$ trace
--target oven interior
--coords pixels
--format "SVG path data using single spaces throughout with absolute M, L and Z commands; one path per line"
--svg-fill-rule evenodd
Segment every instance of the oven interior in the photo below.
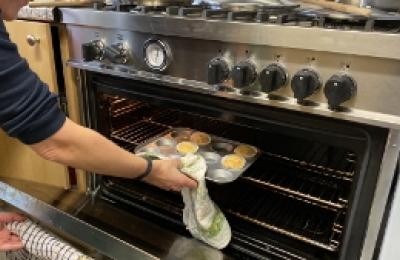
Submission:
M 332 138 L 320 137 L 315 133 L 308 135 L 295 134 L 287 129 L 279 131 L 280 127 L 264 125 L 260 126 L 243 123 L 231 116 L 214 117 L 163 103 L 156 98 L 143 98 L 133 95 L 128 95 L 123 91 L 108 91 L 103 82 L 101 87 L 93 87 L 92 100 L 95 115 L 94 125 L 100 132 L 128 151 L 133 151 L 136 146 L 174 127 L 186 127 L 256 146 L 263 151 L 261 157 L 236 182 L 221 185 L 207 182 L 210 196 L 224 211 L 233 229 L 233 241 L 225 251 L 228 255 L 243 259 L 262 258 L 293 259 L 333 259 L 346 258 L 343 247 L 346 232 L 350 232 L 351 221 L 350 210 L 356 208 L 355 199 L 362 194 L 356 190 L 361 177 L 360 172 L 371 170 L 372 166 L 367 164 L 368 137 L 360 135 L 348 136 L 336 135 Z M 164 191 L 141 182 L 131 181 L 115 178 L 103 177 L 101 195 L 106 199 L 115 201 L 125 208 L 185 235 L 190 236 L 185 230 L 182 220 L 183 203 L 179 193 Z M 353 239 L 358 237 L 351 230 Z

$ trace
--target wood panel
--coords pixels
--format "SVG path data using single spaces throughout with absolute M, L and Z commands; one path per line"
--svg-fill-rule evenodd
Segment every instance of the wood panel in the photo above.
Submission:
M 31 22 L 25 21 L 15 21 L 11 22 L 5 22 L 5 25 L 10 35 L 12 41 L 17 44 L 20 55 L 27 60 L 31 69 L 38 74 L 42 81 L 48 84 L 50 90 L 54 92 L 58 92 L 58 88 L 55 68 L 53 46 L 50 25 L 46 23 Z M 33 46 L 29 45 L 27 38 L 30 36 L 40 41 Z
M 34 153 L 29 147 L 22 144 L 17 140 L 7 137 L 4 132 L 0 132 L 0 176 L 22 179 L 55 186 L 69 188 L 69 181 L 67 168 L 61 165 L 52 162 L 46 161 Z M 32 70 L 36 72 L 43 81 L 48 84 L 50 90 L 54 92 L 58 91 L 55 63 L 50 25 L 46 23 L 31 22 L 25 21 L 6 22 L 6 27 L 10 35 L 10 38 L 15 42 L 22 57 L 26 58 Z M 37 38 L 38 42 L 32 46 L 28 44 L 27 36 Z
M 67 61 L 71 59 L 72 55 L 68 39 L 68 34 L 65 26 L 62 25 L 58 27 L 59 29 L 59 36 L 61 49 L 61 53 L 63 65 L 63 69 L 65 86 L 66 95 L 68 102 L 68 110 L 69 118 L 73 121 L 78 124 L 83 124 L 80 117 L 81 113 L 80 108 L 79 96 L 78 92 L 79 88 L 79 79 L 77 73 L 77 71 L 67 65 Z M 85 191 L 87 187 L 87 183 L 86 172 L 82 170 L 75 170 L 77 177 L 77 186 L 80 191 Z

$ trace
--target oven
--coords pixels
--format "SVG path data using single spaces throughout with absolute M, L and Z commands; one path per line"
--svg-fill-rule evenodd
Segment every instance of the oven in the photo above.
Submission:
M 261 156 L 240 178 L 229 184 L 207 183 L 210 195 L 226 215 L 233 232 L 232 242 L 222 252 L 192 241 L 182 222 L 183 201 L 179 193 L 161 190 L 143 182 L 102 176 L 92 172 L 87 179 L 90 202 L 74 214 L 126 244 L 133 244 L 137 249 L 158 258 L 169 259 L 378 259 L 396 187 L 400 141 L 400 120 L 397 84 L 400 54 L 396 47 L 400 39 L 396 34 L 336 30 L 316 27 L 286 26 L 278 24 L 248 23 L 240 21 L 225 21 L 181 16 L 193 14 L 193 9 L 170 7 L 167 12 L 178 11 L 179 17 L 170 16 L 153 9 L 146 13 L 83 9 L 61 9 L 62 22 L 66 24 L 72 53 L 68 64 L 75 72 L 82 122 L 130 152 L 148 140 L 177 127 L 189 128 L 255 146 L 261 150 Z M 106 255 L 124 260 L 109 246 Z M 384 41 L 386 48 L 376 49 L 377 39 Z M 229 18 L 241 14 L 229 12 Z
M 338 50 L 331 54 L 329 46 L 316 45 L 307 50 L 302 48 L 303 42 L 287 42 L 297 46 L 278 46 L 269 38 L 271 45 L 258 43 L 261 39 L 253 36 L 252 43 L 243 43 L 242 36 L 233 36 L 226 41 L 213 41 L 210 28 L 231 32 L 226 23 L 205 25 L 188 19 L 141 15 L 118 13 L 118 19 L 113 13 L 97 11 L 84 18 L 78 12 L 67 9 L 63 11 L 73 51 L 69 65 L 78 73 L 83 122 L 127 150 L 133 152 L 135 147 L 173 128 L 182 127 L 193 129 L 258 147 L 262 152 L 260 158 L 237 180 L 229 184 L 207 183 L 211 198 L 218 204 L 226 215 L 233 231 L 232 242 L 222 252 L 223 256 L 244 259 L 369 259 L 378 254 L 384 231 L 393 182 L 396 175 L 399 136 L 396 109 L 365 98 L 378 92 L 375 84 L 395 79 L 394 72 L 400 65 L 395 59 L 384 58 L 388 54 L 382 53 L 368 54 L 366 49 L 354 50 L 354 56 L 339 48 L 350 40 L 349 35 L 341 31 L 328 32 L 323 29 L 302 31 L 312 37 L 329 37 L 343 41 L 336 43 Z M 141 182 L 101 176 L 93 173 L 88 180 L 90 190 L 95 196 L 136 217 L 144 219 L 180 236 L 190 237 L 182 222 L 183 203 L 180 193 L 164 191 Z M 96 15 L 126 22 L 118 23 L 119 30 L 95 20 Z M 306 94 L 318 80 L 324 81 L 324 91 Z M 381 99 L 395 89 L 395 84 L 382 84 Z M 277 27 L 254 27 L 274 35 Z M 252 30 L 247 24 L 238 23 L 233 28 Z M 231 70 L 224 81 L 224 60 Z M 258 73 L 256 83 L 250 84 L 253 69 Z M 262 72 L 274 73 L 273 78 L 262 79 Z M 342 87 L 331 95 L 327 89 L 338 85 Z M 349 100 L 340 100 L 344 88 Z M 288 78 L 278 86 L 283 74 Z M 300 28 L 286 27 L 293 33 Z M 282 37 L 291 33 L 282 29 Z M 332 76 L 336 69 L 339 80 Z M 360 33 L 360 40 L 368 34 Z M 374 67 L 375 73 L 368 73 Z
M 263 151 L 256 163 L 236 182 L 221 185 L 208 183 L 210 195 L 226 214 L 233 230 L 233 239 L 225 253 L 240 258 L 321 259 L 359 259 L 381 162 L 389 132 L 385 129 L 315 117 L 264 107 L 207 95 L 146 82 L 84 71 L 83 77 L 86 83 L 89 122 L 92 127 L 125 149 L 133 151 L 136 146 L 174 127 L 186 127 L 257 146 Z M 163 191 L 142 182 L 106 177 L 101 177 L 94 175 L 91 184 L 98 188 L 99 196 L 128 208 L 131 213 L 152 219 L 161 225 L 165 223 L 175 231 L 187 235 L 182 220 L 183 203 L 179 193 Z

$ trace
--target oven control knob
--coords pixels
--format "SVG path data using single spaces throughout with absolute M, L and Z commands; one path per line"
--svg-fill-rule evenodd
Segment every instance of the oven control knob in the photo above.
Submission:
M 213 85 L 221 83 L 226 80 L 229 76 L 229 66 L 227 62 L 222 58 L 214 58 L 208 63 L 207 72 L 207 80 L 208 84 Z
M 294 93 L 294 96 L 300 104 L 308 97 L 312 95 L 319 90 L 322 84 L 321 80 L 318 74 L 318 73 L 313 70 L 309 69 L 303 69 L 299 71 L 293 76 L 291 83 L 291 86 Z
M 325 95 L 328 100 L 328 104 L 330 109 L 335 110 L 343 103 L 349 100 L 356 95 L 357 87 L 355 80 L 351 76 L 347 75 L 334 75 L 326 82 L 324 90 Z
M 96 41 L 90 41 L 92 42 L 82 44 L 82 54 L 84 61 L 88 62 L 91 61 L 98 60 L 102 60 L 104 55 L 104 46 L 103 42 L 99 40 L 94 40 Z
M 121 64 L 126 64 L 129 60 L 129 52 L 127 48 L 122 43 L 119 43 L 108 46 L 104 49 L 104 56 L 110 61 L 114 63 Z
M 284 67 L 278 64 L 271 64 L 262 70 L 259 76 L 259 80 L 261 85 L 261 90 L 264 92 L 269 93 L 275 91 L 284 86 L 287 82 L 288 76 L 287 72 Z
M 255 65 L 250 61 L 243 61 L 234 66 L 232 73 L 233 83 L 233 84 L 235 88 L 242 88 L 246 87 L 250 85 L 255 81 L 257 77 L 257 73 Z

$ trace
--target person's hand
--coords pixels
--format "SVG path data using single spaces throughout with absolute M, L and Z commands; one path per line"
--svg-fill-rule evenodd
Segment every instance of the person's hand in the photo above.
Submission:
M 0 251 L 4 251 L 17 250 L 21 249 L 24 247 L 22 243 L 22 242 L 18 236 L 10 232 L 5 226 L 7 223 L 17 221 L 24 221 L 25 217 L 16 213 L 6 212 L 0 212 Z
M 171 190 L 180 191 L 183 187 L 193 188 L 197 188 L 197 182 L 179 171 L 180 165 L 180 160 L 154 160 L 153 163 L 153 168 L 150 174 L 143 179 L 146 182 L 153 185 L 166 190 Z

